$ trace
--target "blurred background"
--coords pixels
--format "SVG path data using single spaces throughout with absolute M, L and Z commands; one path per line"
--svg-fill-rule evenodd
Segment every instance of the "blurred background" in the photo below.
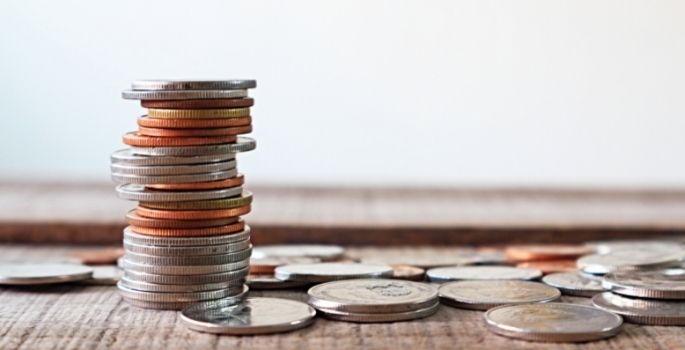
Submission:
M 241 156 L 241 171 L 249 175 L 248 182 L 261 184 L 366 185 L 590 186 L 595 187 L 673 187 L 685 184 L 685 163 L 680 152 L 685 148 L 685 99 L 683 95 L 685 76 L 685 2 L 681 1 L 268 1 L 24 1 L 0 1 L 0 149 L 0 178 L 109 182 L 109 153 L 122 147 L 121 134 L 136 128 L 135 118 L 145 112 L 136 101 L 122 100 L 119 93 L 137 78 L 257 78 L 253 115 L 258 151 Z

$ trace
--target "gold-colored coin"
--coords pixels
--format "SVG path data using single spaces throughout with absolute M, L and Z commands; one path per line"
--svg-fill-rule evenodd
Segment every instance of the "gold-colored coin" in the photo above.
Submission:
M 139 202 L 139 206 L 146 208 L 169 210 L 203 210 L 228 209 L 247 205 L 252 203 L 252 194 L 248 191 L 243 191 L 242 196 L 238 197 L 225 198 L 221 199 L 196 201 L 172 202 Z
M 241 118 L 250 116 L 250 108 L 240 108 L 218 109 L 160 109 L 150 108 L 148 111 L 148 117 L 158 119 L 210 119 L 233 118 Z

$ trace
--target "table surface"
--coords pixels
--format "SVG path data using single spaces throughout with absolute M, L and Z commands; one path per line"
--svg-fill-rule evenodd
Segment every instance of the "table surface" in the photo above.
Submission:
M 608 340 L 577 344 L 532 343 L 500 337 L 487 331 L 484 325 L 482 312 L 465 310 L 444 306 L 434 315 L 424 319 L 397 323 L 360 324 L 333 321 L 318 317 L 312 327 L 288 333 L 260 336 L 219 336 L 188 331 L 180 322 L 177 312 L 140 309 L 130 306 L 121 299 L 114 286 L 61 285 L 36 288 L 0 288 L 0 349 L 167 349 L 348 349 L 352 348 L 379 349 L 461 348 L 504 349 L 685 349 L 685 328 L 625 324 L 622 333 Z M 1 245 L 0 252 L 3 261 L 60 261 L 74 248 L 7 245 Z M 415 251 L 421 254 L 444 254 L 455 248 L 412 248 L 382 249 L 369 247 L 364 249 L 350 248 L 347 252 L 354 257 L 405 254 Z M 253 291 L 250 296 L 270 296 L 306 301 L 305 291 L 277 291 L 263 292 Z M 588 304 L 588 298 L 564 297 L 565 302 Z

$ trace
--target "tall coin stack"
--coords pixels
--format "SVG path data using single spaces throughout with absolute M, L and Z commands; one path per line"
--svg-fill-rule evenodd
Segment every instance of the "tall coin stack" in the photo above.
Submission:
M 256 145 L 254 139 L 238 136 L 252 131 L 250 109 L 254 102 L 247 94 L 247 89 L 256 87 L 255 80 L 189 81 L 150 80 L 133 82 L 131 90 L 122 92 L 123 98 L 139 100 L 149 113 L 138 118 L 138 130 L 124 134 L 123 142 L 132 147 L 117 151 L 111 157 L 112 179 L 119 184 L 116 189 L 120 198 L 137 201 L 139 205 L 125 216 L 129 225 L 124 231 L 125 254 L 121 262 L 124 272 L 118 286 L 124 299 L 135 306 L 159 309 L 179 309 L 195 302 L 227 298 L 241 299 L 246 293 L 245 278 L 248 272 L 251 252 L 250 229 L 240 217 L 251 211 L 252 194 L 243 188 L 244 178 L 236 169 L 236 153 L 253 150 Z

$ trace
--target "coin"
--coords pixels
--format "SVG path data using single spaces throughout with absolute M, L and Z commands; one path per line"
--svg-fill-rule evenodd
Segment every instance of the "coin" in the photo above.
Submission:
M 153 176 L 160 175 L 174 175 L 197 174 L 209 173 L 234 169 L 236 165 L 235 159 L 226 161 L 203 164 L 183 165 L 161 166 L 144 166 L 124 164 L 113 164 L 109 167 L 113 173 L 133 175 Z
M 81 249 L 70 252 L 69 256 L 77 259 L 80 263 L 88 265 L 114 265 L 119 257 L 123 256 L 124 252 L 122 248 L 118 247 L 105 247 L 103 248 Z
M 116 285 L 123 275 L 123 271 L 119 267 L 110 265 L 100 265 L 98 266 L 90 266 L 93 270 L 92 278 L 84 280 L 77 282 L 81 285 L 102 286 L 111 286 Z
M 241 293 L 244 287 L 241 284 L 237 290 L 232 288 L 195 292 L 178 292 L 174 293 L 170 292 L 151 292 L 135 290 L 125 286 L 122 280 L 118 282 L 117 286 L 123 298 L 155 302 L 194 302 L 208 300 L 212 300 L 232 296 L 236 294 Z
M 204 292 L 222 290 L 226 290 L 228 294 L 233 295 L 241 293 L 243 289 L 243 279 L 229 280 L 224 282 L 220 282 L 203 284 L 158 284 L 133 280 L 123 277 L 119 283 L 127 289 L 137 291 L 159 293 L 187 293 Z
M 140 254 L 160 256 L 194 256 L 217 255 L 230 253 L 244 250 L 250 247 L 250 243 L 249 239 L 226 244 L 221 244 L 197 246 L 165 246 L 143 245 L 130 242 L 125 239 L 124 242 L 124 247 L 130 252 Z
M 597 254 L 605 254 L 620 250 L 631 250 L 631 251 L 643 249 L 665 251 L 677 251 L 683 248 L 674 240 L 614 240 L 612 241 L 602 241 L 590 242 L 585 244 L 594 249 L 595 249 Z
M 132 149 L 128 148 L 126 149 L 118 150 L 111 155 L 111 162 L 114 164 L 123 164 L 133 166 L 160 166 L 177 165 L 200 164 L 214 163 L 219 162 L 233 160 L 235 159 L 235 154 L 230 153 L 188 156 L 151 156 L 137 155 L 133 153 Z
M 202 182 L 222 180 L 234 177 L 238 174 L 236 169 L 230 169 L 228 170 L 210 173 L 200 174 L 176 175 L 148 176 L 113 173 L 111 175 L 112 180 L 119 183 L 143 184 L 144 185 L 162 183 L 183 183 Z
M 674 250 L 651 249 L 646 247 L 639 250 L 617 250 L 610 253 L 589 255 L 582 257 L 577 260 L 577 266 L 584 271 L 593 274 L 605 274 L 610 272 L 626 270 L 641 270 L 668 267 L 678 265 L 685 255 L 685 250 Z
M 129 270 L 124 271 L 124 277 L 125 277 L 131 280 L 159 284 L 201 284 L 222 283 L 228 281 L 233 281 L 239 279 L 244 279 L 248 273 L 248 268 L 243 268 L 241 269 L 225 272 L 194 275 L 167 275 Z
M 573 272 L 577 271 L 576 262 L 575 260 L 544 260 L 540 261 L 531 261 L 518 263 L 515 267 L 524 268 L 530 268 L 540 270 L 544 274 L 554 273 L 559 272 Z
M 237 197 L 198 201 L 172 202 L 156 202 L 140 201 L 139 206 L 152 209 L 175 210 L 205 210 L 228 209 L 249 205 L 252 201 L 252 193 L 243 189 L 241 196 Z
M 535 282 L 516 280 L 468 280 L 446 283 L 440 286 L 439 293 L 441 302 L 448 305 L 466 309 L 485 310 L 501 305 L 510 304 L 517 304 L 551 302 L 557 300 L 561 295 L 560 291 L 553 287 L 541 283 Z
M 132 147 L 131 149 L 133 153 L 138 155 L 159 156 L 195 156 L 200 155 L 225 154 L 232 154 L 240 152 L 246 152 L 255 149 L 256 145 L 255 140 L 247 137 L 239 136 L 237 139 L 236 143 L 231 143 L 215 145 L 194 146 L 180 147 Z
M 620 332 L 622 324 L 622 318 L 612 313 L 600 310 L 588 306 L 564 303 L 539 303 L 537 304 L 507 305 L 494 308 L 485 313 L 486 326 L 491 331 L 502 336 L 532 341 L 555 342 L 582 342 L 603 339 L 613 336 Z
M 205 190 L 226 188 L 235 187 L 243 185 L 244 181 L 244 176 L 241 174 L 239 174 L 235 177 L 231 178 L 217 181 L 205 182 L 189 183 L 169 184 L 149 184 L 145 186 L 148 188 L 160 190 L 171 190 L 175 191 L 184 190 Z
M 138 132 L 140 135 L 158 137 L 208 137 L 232 135 L 246 134 L 252 132 L 252 126 L 248 125 L 243 126 L 224 128 L 198 129 L 182 129 L 160 128 L 139 127 Z
M 144 116 L 138 118 L 137 122 L 140 127 L 174 129 L 197 129 L 222 128 L 244 126 L 249 126 L 252 120 L 249 114 L 249 109 L 245 109 L 248 113 L 246 117 L 240 117 L 216 119 L 158 119 Z M 187 111 L 206 111 L 204 110 L 184 110 Z M 178 111 L 176 110 L 163 110 L 166 111 Z
M 438 290 L 434 285 L 410 281 L 379 279 L 351 279 L 324 283 L 314 286 L 308 290 L 309 304 L 317 309 L 334 310 L 353 313 L 395 313 L 419 310 L 434 305 L 438 300 Z
M 392 278 L 397 279 L 407 280 L 414 281 L 425 281 L 425 270 L 417 267 L 406 265 L 392 265 L 393 270 L 393 274 Z
M 127 251 L 124 257 L 127 261 L 138 264 L 166 266 L 186 266 L 190 267 L 194 266 L 227 264 L 239 262 L 249 258 L 251 251 L 251 247 L 247 247 L 249 248 L 239 251 L 215 255 L 183 256 L 158 256 L 135 253 Z
M 602 284 L 606 288 L 614 293 L 628 296 L 661 299 L 685 299 L 685 269 L 681 268 L 673 268 L 651 271 L 635 271 L 615 272 L 605 275 Z
M 217 121 L 227 119 L 244 118 L 250 116 L 250 108 L 238 108 L 216 109 L 158 109 L 150 108 L 148 112 L 147 118 L 152 119 L 172 119 L 176 120 L 183 119 L 193 119 L 200 120 L 213 119 Z
M 235 99 L 247 97 L 248 95 L 246 90 L 243 89 L 239 90 L 184 90 L 166 91 L 124 90 L 122 94 L 123 99 L 146 100 L 186 100 L 219 99 Z
M 39 285 L 72 282 L 84 280 L 92 278 L 93 269 L 89 267 L 79 264 L 57 263 L 2 263 L 0 266 L 0 285 Z
M 238 222 L 240 218 L 238 217 L 232 217 L 223 219 L 207 220 L 196 220 L 192 221 L 186 220 L 169 220 L 148 218 L 137 215 L 134 210 L 133 210 L 126 214 L 126 220 L 129 225 L 138 227 L 161 228 L 175 228 L 179 229 L 184 228 L 201 228 L 222 226 L 232 224 Z
M 250 107 L 254 105 L 254 100 L 251 98 L 233 98 L 229 99 L 195 99 L 189 100 L 185 99 L 175 100 L 142 100 L 141 105 L 146 108 L 169 109 L 214 109 Z
M 141 207 L 140 206 L 136 208 L 136 213 L 141 216 L 159 219 L 184 220 L 207 220 L 224 218 L 240 216 L 249 213 L 251 209 L 251 205 L 245 205 L 245 206 L 228 209 L 210 210 L 160 210 Z
M 538 245 L 514 245 L 506 248 L 505 253 L 509 260 L 517 262 L 526 261 L 551 260 L 557 260 L 575 258 L 580 256 L 594 253 L 594 249 L 590 247 L 582 245 L 548 244 L 542 244 Z
M 305 287 L 311 284 L 307 282 L 295 281 L 285 281 L 277 279 L 273 274 L 255 274 L 249 273 L 246 279 L 246 284 L 253 290 L 268 290 L 289 289 L 293 289 Z
M 122 261 L 123 269 L 153 274 L 168 275 L 191 275 L 214 274 L 241 270 L 249 266 L 249 260 L 246 259 L 241 261 L 223 264 L 199 265 L 185 266 L 187 265 L 157 265 L 143 264 L 130 261 L 125 256 Z
M 147 189 L 146 186 L 134 184 L 126 184 L 115 187 L 119 198 L 138 201 L 154 202 L 169 201 L 190 201 L 216 199 L 233 197 L 242 195 L 243 187 L 237 187 L 206 191 L 168 192 Z
M 122 298 L 131 305 L 142 308 L 150 309 L 169 310 L 180 310 L 186 307 L 197 304 L 197 302 L 157 302 L 147 301 L 135 299 L 131 299 L 124 297 Z M 220 299 L 224 302 L 229 303 L 236 303 L 241 301 L 245 299 L 247 294 L 247 289 L 244 289 L 242 293 L 228 297 Z
M 195 237 L 219 235 L 223 235 L 235 233 L 243 231 L 245 227 L 244 221 L 238 219 L 238 222 L 222 226 L 199 228 L 193 228 L 173 229 L 142 227 L 131 226 L 131 231 L 141 234 L 162 237 Z
M 596 295 L 591 299 L 594 306 L 600 309 L 615 313 L 623 317 L 627 322 L 640 324 L 673 326 L 681 326 L 685 325 L 685 302 L 681 301 L 669 300 L 642 299 L 623 296 L 609 292 L 606 292 Z
M 317 263 L 313 264 L 296 264 L 280 266 L 275 269 L 275 277 L 282 280 L 290 280 L 303 281 L 317 283 L 346 279 L 359 278 L 379 278 L 392 276 L 392 267 L 385 265 L 359 264 L 350 263 Z
M 192 330 L 210 333 L 239 335 L 262 334 L 285 332 L 306 327 L 313 322 L 316 311 L 307 304 L 293 300 L 273 298 L 258 298 L 250 297 L 239 303 L 221 300 L 194 305 L 184 309 L 181 313 L 181 321 Z
M 501 266 L 457 266 L 453 267 L 446 267 L 429 269 L 426 273 L 428 279 L 432 282 L 443 282 L 459 280 L 490 280 L 494 279 L 505 280 L 531 280 L 536 279 L 542 276 L 541 271 L 534 269 L 529 269 Z
M 237 141 L 237 137 L 233 135 L 197 137 L 159 137 L 142 135 L 137 132 L 128 132 L 123 137 L 123 143 L 131 146 L 146 147 L 166 147 L 189 146 L 211 145 L 233 143 Z
M 257 274 L 273 274 L 276 267 L 284 265 L 293 264 L 302 264 L 317 263 L 322 261 L 319 258 L 303 257 L 283 257 L 261 258 L 255 258 L 255 254 L 254 252 L 258 248 L 254 248 L 252 256 L 250 262 L 250 273 Z
M 575 296 L 587 297 L 591 297 L 598 293 L 604 292 L 606 289 L 602 287 L 602 283 L 601 278 L 576 272 L 561 272 L 547 275 L 542 278 L 542 282 L 546 284 L 559 289 L 563 294 Z
M 426 269 L 437 267 L 483 264 L 497 264 L 506 262 L 506 257 L 502 254 L 498 252 L 486 251 L 478 251 L 468 248 L 451 249 L 445 252 L 439 252 L 429 251 L 424 254 L 418 254 L 414 251 L 408 251 L 405 253 L 399 252 L 390 256 L 374 256 L 364 257 L 360 260 L 364 263 L 386 264 L 393 265 L 408 265 Z
M 294 244 L 292 245 L 264 245 L 255 248 L 253 256 L 255 259 L 274 258 L 302 257 L 313 258 L 317 258 L 323 261 L 329 261 L 338 259 L 342 257 L 344 253 L 344 247 L 333 245 L 312 245 Z
M 364 323 L 395 322 L 405 321 L 428 317 L 436 313 L 439 308 L 439 302 L 436 302 L 427 308 L 416 310 L 394 313 L 358 313 L 344 312 L 336 310 L 332 310 L 318 309 L 326 318 L 341 321 Z
M 124 229 L 124 241 L 136 244 L 151 246 L 178 247 L 204 246 L 224 244 L 231 244 L 236 242 L 240 242 L 245 240 L 249 240 L 251 228 L 245 224 L 245 229 L 241 232 L 224 235 L 189 237 L 160 237 L 138 234 L 132 231 L 130 226 Z
M 226 90 L 245 89 L 256 88 L 256 80 L 240 79 L 231 79 L 229 80 L 137 80 L 132 83 L 132 89 L 135 90 L 191 90 Z

